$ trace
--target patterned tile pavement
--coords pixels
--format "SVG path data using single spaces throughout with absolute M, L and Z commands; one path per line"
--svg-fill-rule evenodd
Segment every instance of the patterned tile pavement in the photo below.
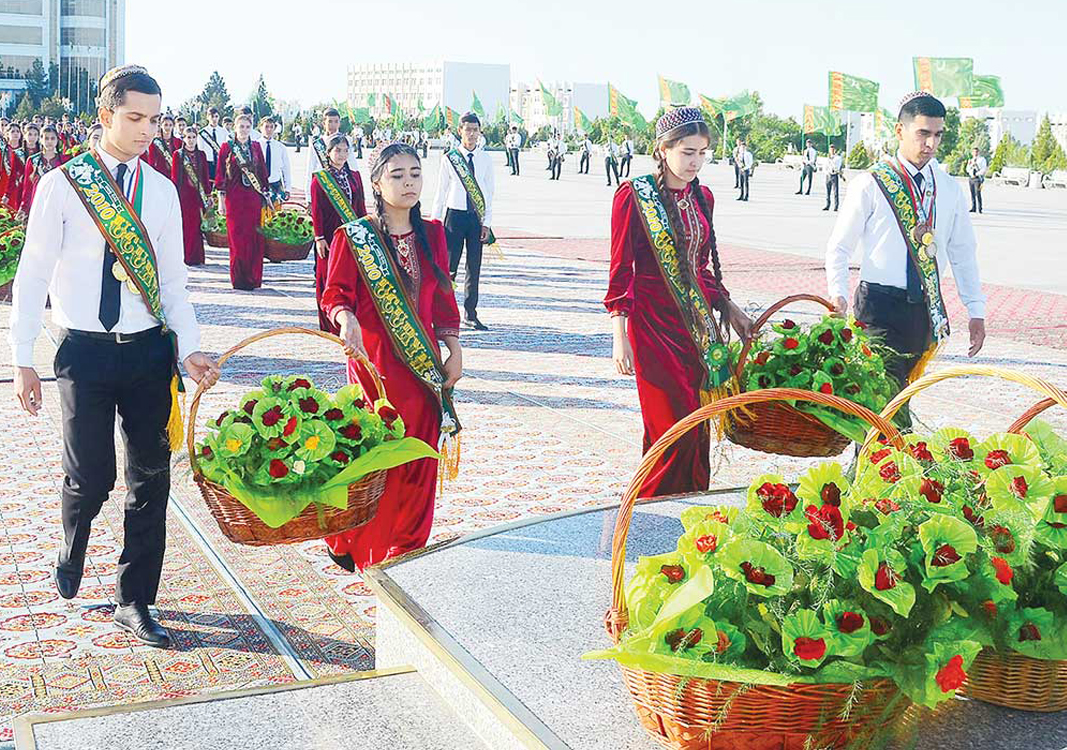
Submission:
M 45 417 L 34 420 L 19 413 L 10 397 L 0 398 L 0 413 L 8 426 L 10 448 L 0 459 L 0 719 L 20 713 L 135 701 L 371 668 L 375 603 L 363 581 L 332 566 L 320 542 L 273 548 L 244 548 L 224 540 L 199 497 L 185 455 L 176 456 L 169 544 L 160 609 L 180 648 L 163 653 L 130 645 L 110 624 L 110 597 L 121 527 L 121 505 L 113 498 L 97 523 L 83 595 L 69 603 L 56 596 L 49 574 L 60 532 L 58 516 L 59 450 L 55 388 L 48 384 Z M 432 539 L 440 540 L 510 520 L 616 501 L 640 459 L 641 427 L 634 383 L 612 374 L 608 320 L 599 303 L 605 283 L 604 241 L 557 241 L 537 240 L 510 231 L 504 255 L 485 266 L 481 317 L 493 330 L 464 334 L 466 376 L 457 395 L 465 426 L 462 474 L 439 498 Z M 210 250 L 206 267 L 193 270 L 190 285 L 204 330 L 204 349 L 218 354 L 254 331 L 290 325 L 315 327 L 311 262 L 268 265 L 264 290 L 250 293 L 231 290 L 224 251 Z M 204 397 L 198 422 L 220 412 L 267 373 L 306 373 L 331 390 L 344 378 L 340 352 L 326 342 L 307 336 L 266 339 L 234 356 L 224 367 L 223 382 Z M 945 383 L 916 398 L 916 413 L 933 427 L 950 421 L 983 434 L 1002 428 L 1037 398 L 1019 386 L 981 379 Z M 758 311 L 788 291 L 819 291 L 808 260 L 740 250 L 724 254 L 726 277 L 736 299 Z M 1055 336 L 1014 335 L 996 321 L 980 362 L 1015 367 L 1067 384 L 1067 344 Z M 791 473 L 809 462 L 715 446 L 716 486 L 738 485 L 765 468 Z M 955 336 L 941 362 L 964 362 L 964 340 Z M 1049 309 L 1063 320 L 1064 298 L 1047 294 Z M 52 353 L 43 338 L 38 353 L 44 374 Z M 813 320 L 816 310 L 800 305 L 790 315 Z M 276 629 L 286 648 L 278 650 L 268 636 Z M 1053 423 L 1067 428 L 1063 414 L 1049 413 Z M 0 308 L 4 328 L 10 308 Z M 0 728 L 0 742 L 11 735 Z

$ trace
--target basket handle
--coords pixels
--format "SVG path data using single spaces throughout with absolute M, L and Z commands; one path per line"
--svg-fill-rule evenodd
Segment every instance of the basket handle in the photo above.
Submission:
M 752 404 L 786 400 L 802 400 L 835 408 L 842 412 L 862 419 L 871 425 L 873 429 L 885 435 L 897 448 L 903 448 L 904 443 L 897 429 L 886 419 L 856 403 L 834 395 L 794 388 L 770 388 L 743 393 L 721 399 L 698 409 L 676 423 L 653 444 L 645 455 L 623 496 L 616 519 L 612 544 L 612 605 L 605 618 L 605 626 L 616 643 L 629 622 L 624 592 L 624 575 L 626 544 L 637 496 L 646 479 L 665 452 L 693 428 L 712 418 Z
M 344 347 L 344 341 L 337 336 L 327 332 L 299 327 L 285 327 L 259 332 L 241 341 L 222 354 L 216 361 L 221 370 L 223 364 L 235 354 L 250 345 L 261 340 L 275 336 L 292 334 L 309 335 L 321 338 Z M 186 435 L 190 466 L 194 474 L 198 472 L 198 464 L 195 447 L 195 437 L 196 417 L 202 396 L 208 389 L 202 384 L 198 384 L 190 406 Z M 361 364 L 368 375 L 379 397 L 384 398 L 386 393 L 381 377 L 373 363 L 362 354 L 357 353 L 355 359 Z
M 943 369 L 925 376 L 910 384 L 885 406 L 880 415 L 887 420 L 892 418 L 907 401 L 916 394 L 944 380 L 971 375 L 994 377 L 1024 385 L 1045 395 L 1050 401 L 1067 407 L 1067 394 L 1048 381 L 1019 371 L 982 365 L 961 365 Z M 875 430 L 871 430 L 866 437 L 860 454 L 865 455 L 876 436 Z M 1034 412 L 1036 406 L 1023 415 L 1026 419 L 1023 425 L 1047 407 Z
M 1027 410 L 1008 428 L 1008 432 L 1016 434 L 1022 433 L 1026 427 L 1032 420 L 1057 403 L 1053 398 L 1046 398 L 1039 401 L 1033 405 Z
M 788 296 L 771 305 L 753 324 L 749 338 L 744 343 L 739 355 L 735 369 L 735 373 L 740 383 L 744 365 L 751 348 L 755 341 L 760 330 L 770 319 L 776 313 L 792 303 L 800 301 L 810 301 L 821 305 L 831 312 L 835 311 L 834 305 L 829 301 L 819 296 L 805 293 Z

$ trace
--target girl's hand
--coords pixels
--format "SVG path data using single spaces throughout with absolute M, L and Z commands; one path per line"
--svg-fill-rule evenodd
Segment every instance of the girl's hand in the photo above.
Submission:
M 325 239 L 317 239 L 315 242 L 317 256 L 321 259 L 326 259 L 329 247 Z
M 364 346 L 361 328 L 353 313 L 349 310 L 338 315 L 337 322 L 340 328 L 340 337 L 343 341 L 345 354 L 350 358 L 355 358 L 358 353 L 366 357 L 367 353 Z
M 635 374 L 634 367 L 632 346 L 627 336 L 616 333 L 613 337 L 613 349 L 612 360 L 618 373 L 622 375 L 632 376 Z
M 447 390 L 453 388 L 458 380 L 462 377 L 462 353 L 458 348 L 451 352 L 449 357 L 444 361 L 443 366 L 445 377 L 443 388 Z
M 754 321 L 745 313 L 732 301 L 729 302 L 729 317 L 731 325 L 742 340 L 746 341 L 751 337 Z

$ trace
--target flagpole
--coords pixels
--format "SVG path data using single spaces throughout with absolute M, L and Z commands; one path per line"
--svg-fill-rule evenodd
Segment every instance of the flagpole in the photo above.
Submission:
M 724 114 L 723 143 L 722 154 L 722 158 L 725 158 L 727 141 L 728 141 L 728 125 L 729 121 Z

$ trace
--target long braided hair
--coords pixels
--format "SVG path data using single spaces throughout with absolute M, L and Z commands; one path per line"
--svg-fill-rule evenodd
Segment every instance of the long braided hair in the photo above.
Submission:
M 656 163 L 655 182 L 661 200 L 666 209 L 672 234 L 678 244 L 684 237 L 684 225 L 678 205 L 673 193 L 667 186 L 666 175 L 668 169 L 662 148 L 671 148 L 687 136 L 698 135 L 707 138 L 710 144 L 710 132 L 705 122 L 691 122 L 670 131 L 667 135 L 656 142 L 654 152 L 654 159 Z M 703 243 L 701 249 L 707 248 L 711 261 L 714 278 L 721 284 L 722 274 L 712 213 L 697 176 L 691 181 L 691 193 L 708 224 L 709 232 Z M 679 251 L 678 256 L 683 278 L 690 286 L 695 285 L 700 269 L 691 268 L 687 254 Z M 729 337 L 728 315 L 729 309 L 725 297 L 720 296 L 715 304 L 724 324 L 724 336 Z
M 421 165 L 421 160 L 413 147 L 402 143 L 392 143 L 382 149 L 370 173 L 370 179 L 375 206 L 375 211 L 388 252 L 394 262 L 399 266 L 397 254 L 388 225 L 385 209 L 385 203 L 380 190 L 373 187 L 379 183 L 390 160 L 400 155 L 411 156 Z M 422 265 L 431 269 L 439 284 L 447 288 L 451 288 L 450 276 L 435 261 L 431 252 L 431 247 L 421 212 L 421 203 L 417 201 L 410 211 L 410 221 L 417 238 Z

